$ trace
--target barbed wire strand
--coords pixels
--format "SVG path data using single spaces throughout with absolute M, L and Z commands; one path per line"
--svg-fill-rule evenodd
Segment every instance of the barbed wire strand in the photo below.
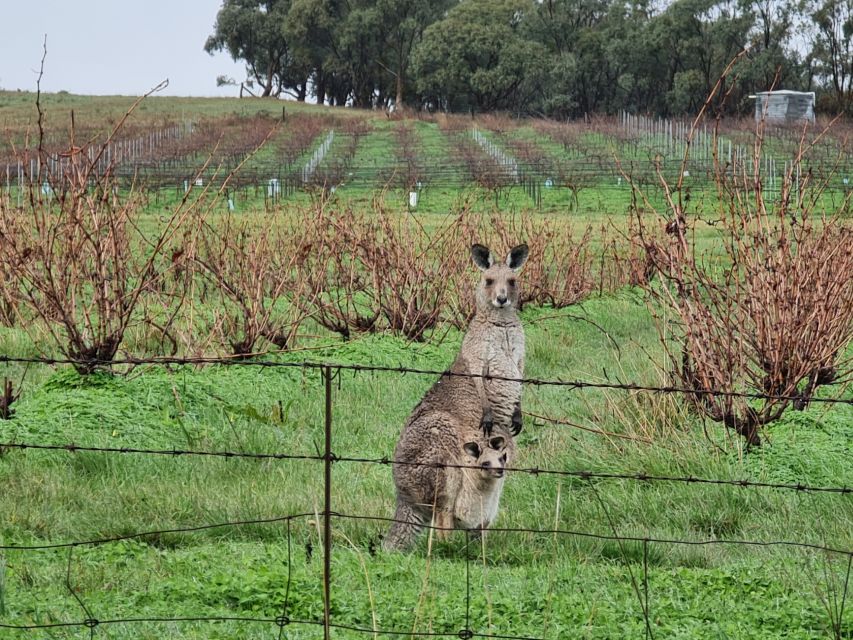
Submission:
M 471 621 L 471 586 L 470 582 L 471 544 L 471 531 L 466 529 L 465 534 L 466 538 L 465 551 L 465 618 L 465 627 L 459 631 L 459 638 L 464 640 L 469 639 L 473 636 Z
M 0 622 L 0 628 L 25 631 L 44 629 L 75 627 L 89 627 L 95 621 L 97 626 L 124 624 L 151 623 L 224 622 L 243 622 L 279 624 L 279 620 L 275 618 L 257 618 L 246 616 L 212 616 L 203 616 L 167 617 L 160 616 L 105 619 L 76 621 L 66 621 L 58 622 L 14 625 Z M 323 621 L 289 619 L 287 624 L 295 624 L 323 626 Z
M 9 364 L 82 365 L 98 367 L 156 365 L 161 366 L 203 366 L 207 365 L 267 367 L 273 368 L 332 369 L 343 371 L 368 372 L 387 372 L 403 374 L 475 378 L 493 381 L 514 382 L 531 386 L 553 386 L 579 390 L 588 389 L 603 389 L 657 393 L 673 393 L 691 395 L 738 398 L 745 400 L 768 400 L 793 402 L 804 399 L 799 395 L 789 395 L 733 391 L 720 389 L 690 388 L 673 385 L 659 386 L 636 383 L 599 382 L 580 380 L 521 378 L 464 372 L 396 366 L 325 362 L 286 362 L 266 360 L 242 360 L 234 357 L 226 358 L 197 357 L 193 358 L 160 357 L 152 358 L 127 358 L 114 360 L 17 357 L 0 355 L 0 362 Z M 853 405 L 853 398 L 809 397 L 808 402 L 831 404 Z
M 624 480 L 655 483 L 659 482 L 732 486 L 743 488 L 758 488 L 795 491 L 806 493 L 830 493 L 853 496 L 853 487 L 843 486 L 815 486 L 802 483 L 778 483 L 740 479 L 723 479 L 692 476 L 668 476 L 642 473 L 620 473 L 570 469 L 565 470 L 534 467 L 506 467 L 505 471 L 536 476 L 554 476 L 575 477 L 582 480 L 596 479 L 605 480 Z M 79 445 L 75 443 L 57 444 L 47 444 L 23 442 L 0 442 L 0 451 L 5 449 L 61 451 L 72 453 L 90 452 L 178 457 L 196 456 L 232 459 L 325 461 L 325 455 L 313 454 L 302 454 L 174 449 L 148 449 L 129 447 L 106 447 Z M 377 458 L 350 456 L 341 456 L 331 453 L 331 461 L 337 463 L 355 463 L 440 468 L 479 469 L 476 465 L 395 460 L 387 456 Z
M 71 570 L 74 547 L 68 547 L 68 554 L 65 581 L 65 587 L 83 611 L 86 617 L 83 624 L 89 629 L 89 634 L 90 640 L 94 639 L 94 632 L 99 623 L 98 619 L 95 617 L 74 588 L 71 582 Z
M 696 546 L 721 545 L 741 545 L 761 547 L 796 547 L 848 556 L 853 556 L 853 549 L 842 549 L 816 543 L 784 540 L 751 540 L 716 538 L 700 540 L 691 540 L 642 536 L 630 536 L 553 528 L 549 529 L 521 527 L 489 527 L 468 529 L 475 533 L 530 533 L 540 535 L 559 535 L 572 536 L 609 541 L 623 541 L 641 543 L 645 541 L 656 544 Z M 32 551 L 62 549 L 71 547 L 98 546 L 133 539 L 171 534 L 190 533 L 219 528 L 284 523 L 290 520 L 316 517 L 316 512 L 306 512 L 268 518 L 240 520 L 155 530 L 150 530 L 114 536 L 56 543 L 16 545 L 4 544 L 0 546 L 1 551 Z M 338 519 L 372 521 L 390 524 L 395 522 L 408 523 L 408 521 L 382 516 L 347 513 L 332 511 L 331 516 Z M 439 531 L 455 531 L 457 528 L 423 523 L 421 528 Z
M 555 528 L 550 529 L 519 527 L 489 527 L 481 529 L 475 528 L 469 530 L 475 532 L 502 533 L 530 533 L 540 535 L 558 535 L 571 536 L 608 541 L 620 541 L 640 543 L 646 541 L 651 544 L 697 546 L 728 545 L 740 545 L 760 547 L 787 547 L 808 549 L 848 556 L 853 555 L 853 549 L 842 549 L 815 543 L 784 540 L 750 540 L 715 538 L 700 540 L 692 540 L 638 536 L 615 535 Z M 333 516 L 342 519 L 375 521 L 388 523 L 401 522 L 408 522 L 390 517 L 333 512 Z M 423 523 L 421 528 L 445 531 L 455 531 L 454 527 L 445 527 Z
M 643 602 L 642 604 L 646 629 L 646 640 L 653 640 L 652 628 L 650 624 L 649 584 L 648 557 L 648 548 L 649 542 L 646 540 L 643 541 Z
M 321 461 L 325 459 L 323 455 L 272 453 L 258 453 L 231 451 L 217 451 L 170 449 L 149 449 L 129 447 L 102 447 L 78 445 L 74 443 L 62 444 L 44 444 L 36 443 L 4 442 L 0 444 L 0 449 L 41 450 L 59 450 L 71 453 L 86 452 L 98 452 L 124 454 L 135 454 L 174 457 L 191 456 L 252 459 L 261 460 L 286 460 Z
M 285 626 L 289 625 L 288 611 L 292 574 L 291 524 L 292 520 L 288 518 L 287 523 L 287 576 L 284 599 L 282 609 L 282 613 L 275 619 L 279 627 L 278 640 L 282 640 Z
M 170 534 L 192 533 L 219 528 L 274 524 L 302 518 L 315 517 L 315 512 L 305 512 L 282 516 L 240 520 L 172 528 L 153 530 L 148 530 L 120 535 L 57 543 L 33 544 L 0 544 L 0 550 L 7 551 L 31 551 L 50 550 L 88 546 L 97 546 L 134 539 L 150 537 L 157 537 Z
M 839 637 L 841 636 L 841 626 L 843 623 L 845 606 L 848 594 L 848 589 L 850 581 L 851 569 L 853 569 L 853 553 L 848 558 L 843 589 L 842 594 L 841 601 L 837 608 L 837 621 L 833 621 L 834 625 L 837 628 L 835 630 Z

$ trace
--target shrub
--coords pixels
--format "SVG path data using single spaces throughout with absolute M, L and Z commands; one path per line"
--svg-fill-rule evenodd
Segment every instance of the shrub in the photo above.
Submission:
M 838 216 L 821 212 L 821 197 L 827 182 L 804 179 L 797 184 L 801 161 L 809 145 L 802 141 L 796 159 L 785 177 L 778 197 L 765 197 L 761 169 L 762 129 L 759 125 L 752 159 L 717 168 L 717 186 L 722 202 L 718 224 L 722 240 L 722 255 L 697 255 L 688 242 L 697 219 L 688 217 L 680 196 L 680 182 L 673 190 L 664 182 L 670 213 L 665 223 L 668 242 L 645 238 L 646 251 L 663 278 L 663 286 L 647 288 L 658 305 L 659 331 L 677 382 L 695 392 L 688 399 L 701 414 L 738 432 L 750 446 L 760 444 L 759 428 L 779 418 L 788 407 L 805 408 L 819 388 L 849 374 L 851 361 L 847 349 L 853 335 L 853 232 Z M 736 394 L 762 394 L 758 400 Z M 670 333 L 669 319 L 673 320 L 674 330 Z

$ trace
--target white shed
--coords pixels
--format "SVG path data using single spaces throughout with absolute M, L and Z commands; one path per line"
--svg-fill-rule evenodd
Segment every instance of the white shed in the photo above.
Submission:
M 815 92 L 802 92 L 787 90 L 772 91 L 760 92 L 750 97 L 756 99 L 755 110 L 755 120 L 759 121 L 764 117 L 767 122 L 778 123 L 791 123 L 803 121 L 814 122 Z

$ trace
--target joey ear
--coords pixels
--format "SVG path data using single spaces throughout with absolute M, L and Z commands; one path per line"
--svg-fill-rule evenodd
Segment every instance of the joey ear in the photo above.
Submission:
M 487 246 L 479 244 L 472 244 L 471 251 L 472 259 L 477 267 L 482 270 L 486 270 L 494 264 L 494 258 Z
M 529 252 L 528 244 L 521 244 L 511 249 L 507 257 L 506 262 L 507 266 L 514 271 L 519 271 L 528 258 Z
M 480 448 L 477 443 L 472 441 L 464 444 L 463 447 L 464 451 L 470 456 L 476 459 L 480 457 Z
M 489 439 L 489 445 L 491 449 L 498 450 L 502 450 L 506 445 L 506 439 L 502 436 L 495 436 Z

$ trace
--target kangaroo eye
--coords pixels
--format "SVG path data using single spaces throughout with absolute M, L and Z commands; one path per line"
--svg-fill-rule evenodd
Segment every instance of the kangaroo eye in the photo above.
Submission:
M 501 461 L 505 463 L 507 460 L 507 455 L 505 454 L 501 456 Z
M 487 278 L 485 281 L 486 286 L 491 286 L 494 284 L 494 280 L 490 278 Z
M 515 287 L 516 285 L 516 280 L 514 279 L 509 279 L 507 282 L 510 287 Z

